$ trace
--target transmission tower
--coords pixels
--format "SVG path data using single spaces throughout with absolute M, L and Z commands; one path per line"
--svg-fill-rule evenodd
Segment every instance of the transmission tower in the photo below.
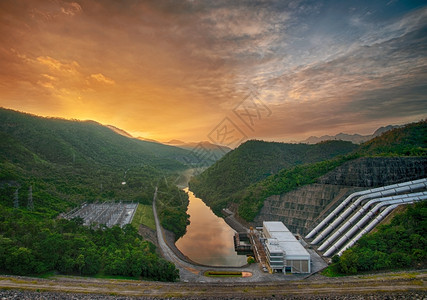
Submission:
M 32 185 L 30 185 L 29 189 L 28 198 L 28 202 L 27 207 L 29 210 L 33 210 L 34 208 L 33 198 L 32 193 Z
M 19 192 L 19 187 L 15 190 L 14 199 L 14 208 L 19 208 L 19 197 L 18 190 Z

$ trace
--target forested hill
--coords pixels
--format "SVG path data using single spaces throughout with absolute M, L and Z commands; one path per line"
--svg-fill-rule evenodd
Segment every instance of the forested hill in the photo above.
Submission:
M 187 150 L 151 142 L 142 141 L 123 136 L 106 127 L 91 121 L 73 121 L 50 118 L 44 118 L 0 108 L 0 273 L 31 275 L 53 272 L 77 275 L 120 275 L 159 280 L 174 281 L 179 275 L 173 264 L 162 259 L 156 254 L 154 245 L 144 241 L 133 226 L 106 228 L 84 228 L 81 219 L 66 220 L 55 217 L 84 202 L 131 201 L 151 205 L 156 185 L 159 191 L 158 196 L 160 204 L 158 209 L 163 226 L 173 231 L 178 237 L 184 233 L 188 222 L 186 194 L 173 184 L 177 172 L 187 168 L 182 162 L 192 153 Z
M 33 158 L 64 165 L 106 164 L 114 166 L 126 166 L 138 164 L 144 164 L 156 165 L 162 168 L 172 169 L 183 168 L 182 163 L 189 152 L 183 149 L 171 146 L 129 138 L 118 134 L 109 128 L 92 121 L 74 121 L 52 118 L 44 118 L 0 108 L 0 133 L 2 140 L 6 139 L 9 143 L 1 143 L 1 159 L 6 160 L 19 156 L 16 162 L 30 163 Z
M 301 144 L 292 144 L 251 140 L 241 145 L 233 151 L 227 154 L 204 172 L 191 180 L 191 188 L 210 205 L 218 213 L 223 203 L 235 193 L 283 169 L 289 168 L 298 165 L 326 160 L 341 155 L 347 154 L 354 150 L 358 147 L 350 142 L 338 141 L 328 141 L 313 145 Z
M 347 161 L 360 157 L 369 156 L 427 156 L 427 121 L 422 121 L 389 131 L 359 146 L 340 141 L 331 141 L 313 145 L 311 149 L 302 144 L 295 145 L 252 141 L 242 145 L 224 157 L 190 182 L 191 190 L 199 196 L 218 214 L 222 208 L 229 206 L 234 202 L 238 207 L 239 215 L 248 221 L 252 221 L 259 212 L 263 205 L 264 199 L 270 196 L 285 193 L 304 185 L 316 182 L 316 179 Z M 332 158 L 340 154 L 348 154 L 340 157 Z
M 175 172 L 188 168 L 181 162 L 191 153 L 187 150 L 166 145 L 129 138 L 116 133 L 109 128 L 92 121 L 74 121 L 52 118 L 45 118 L 0 108 L 0 204 L 8 208 L 13 207 L 14 192 L 18 189 L 19 207 L 27 207 L 28 190 L 32 185 L 35 211 L 46 217 L 52 217 L 83 202 L 120 200 L 127 201 L 150 202 L 153 196 L 155 186 L 160 180 L 169 177 L 176 178 Z M 171 190 L 172 195 L 178 193 Z M 185 215 L 185 206 L 182 211 Z
M 427 119 L 416 123 L 412 123 L 400 128 L 396 128 L 370 140 L 364 143 L 359 147 L 358 151 L 361 155 L 380 156 L 390 155 L 397 156 L 427 156 Z

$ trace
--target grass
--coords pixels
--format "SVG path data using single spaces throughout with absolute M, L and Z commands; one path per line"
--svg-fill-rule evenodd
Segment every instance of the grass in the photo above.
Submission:
M 129 276 L 111 275 L 98 274 L 94 276 L 92 276 L 92 278 L 105 279 L 112 279 L 127 280 L 131 280 L 136 281 L 134 280 L 139 280 L 139 278 L 137 278 Z M 89 278 L 91 278 L 90 276 Z
M 359 278 L 364 279 L 375 279 L 385 277 L 398 277 L 408 279 L 412 279 L 416 278 L 416 276 L 422 274 L 419 272 L 413 272 L 407 271 L 409 272 L 404 271 L 403 272 L 389 273 L 384 274 L 384 273 L 377 274 L 371 275 L 363 275 L 359 276 Z
M 33 276 L 36 277 L 41 278 L 48 279 L 52 277 L 57 275 L 55 271 L 50 271 L 42 274 L 36 275 Z
M 321 270 L 321 274 L 327 277 L 342 277 L 346 275 L 342 274 L 337 270 L 338 266 L 336 264 L 332 264 L 330 265 L 322 271 Z
M 154 216 L 151 205 L 147 205 L 139 204 L 136 212 L 132 221 L 132 225 L 136 228 L 138 229 L 140 224 L 142 224 L 154 230 L 156 230 Z
M 242 277 L 242 272 L 228 271 L 206 271 L 204 274 L 204 276 L 213 277 Z

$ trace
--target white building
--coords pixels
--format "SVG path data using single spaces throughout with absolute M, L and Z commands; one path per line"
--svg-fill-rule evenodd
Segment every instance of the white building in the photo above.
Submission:
M 270 267 L 274 271 L 279 271 L 285 273 L 311 273 L 310 255 L 306 249 L 301 244 L 282 222 L 263 222 L 263 234 L 266 239 L 265 246 L 267 261 Z

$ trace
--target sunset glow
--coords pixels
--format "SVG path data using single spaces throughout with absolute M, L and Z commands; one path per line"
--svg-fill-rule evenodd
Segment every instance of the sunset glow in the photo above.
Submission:
M 282 141 L 301 140 L 313 135 L 348 133 L 370 134 L 380 126 L 418 121 L 427 117 L 427 7 L 424 1 L 305 1 L 126 1 L 0 0 L 0 106 L 39 115 L 84 120 L 89 119 L 116 126 L 136 136 L 163 141 L 174 139 L 188 141 L 215 140 L 211 133 L 226 119 L 232 122 L 227 129 L 240 131 L 242 137 Z

